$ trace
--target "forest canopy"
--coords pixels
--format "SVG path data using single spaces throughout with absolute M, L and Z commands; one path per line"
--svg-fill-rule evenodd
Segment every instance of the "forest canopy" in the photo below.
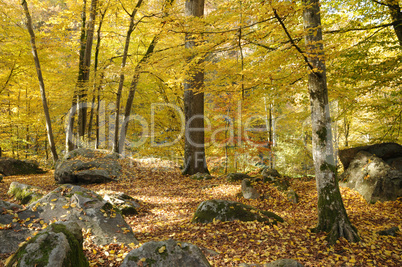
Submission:
M 123 125 L 128 116 L 127 138 L 123 139 L 124 153 L 136 157 L 167 157 L 172 160 L 182 160 L 184 144 L 183 135 L 184 89 L 183 85 L 188 74 L 201 67 L 204 72 L 204 86 L 195 93 L 204 93 L 205 105 L 205 135 L 207 160 L 224 169 L 245 171 L 257 163 L 266 159 L 283 172 L 312 174 L 310 109 L 307 82 L 309 70 L 304 51 L 306 51 L 302 18 L 302 4 L 298 1 L 273 1 L 239 0 L 206 1 L 203 18 L 185 16 L 185 1 L 147 0 L 143 1 L 113 0 L 33 0 L 27 2 L 31 13 L 46 91 L 46 95 L 58 154 L 66 150 L 66 132 L 69 116 L 75 114 L 76 124 L 72 130 L 72 139 L 76 145 L 112 150 L 114 145 L 116 124 Z M 321 16 L 329 98 L 335 149 L 364 144 L 389 141 L 401 142 L 402 106 L 402 24 L 401 1 L 395 0 L 339 1 L 321 1 Z M 50 161 L 50 151 L 46 135 L 45 118 L 23 10 L 19 1 L 0 0 L 0 145 L 3 156 L 32 159 L 44 162 Z M 185 36 L 191 36 L 197 45 L 190 49 L 185 47 Z M 71 107 L 80 103 L 86 103 L 75 112 Z M 89 55 L 84 53 L 89 46 Z

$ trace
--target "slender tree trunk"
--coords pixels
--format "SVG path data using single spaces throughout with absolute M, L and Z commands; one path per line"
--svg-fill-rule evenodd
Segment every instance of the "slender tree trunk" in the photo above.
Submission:
M 79 79 L 78 84 L 79 88 L 78 101 L 79 108 L 78 117 L 78 133 L 80 142 L 84 142 L 85 131 L 86 127 L 87 111 L 86 100 L 87 102 L 87 87 L 90 75 L 90 71 L 91 55 L 93 41 L 95 21 L 96 16 L 97 2 L 99 0 L 92 0 L 91 2 L 90 11 L 87 30 L 86 37 L 85 49 L 82 70 L 82 80 Z
M 51 126 L 51 121 L 47 104 L 45 89 L 42 73 L 38 56 L 35 41 L 35 35 L 33 30 L 32 21 L 28 8 L 27 1 L 23 0 L 22 4 L 25 14 L 27 21 L 27 27 L 31 38 L 30 39 L 32 49 L 32 53 L 34 58 L 39 84 L 42 101 L 46 122 L 47 134 L 54 163 L 59 159 L 57 154 Z
M 93 92 L 93 96 L 92 100 L 90 116 L 88 126 L 88 132 L 87 136 L 89 142 L 90 141 L 92 132 L 92 128 L 94 113 L 96 113 L 95 107 L 95 103 L 97 98 L 98 93 L 98 89 L 100 89 L 97 85 L 97 73 L 98 69 L 99 55 L 101 39 L 101 31 L 103 23 L 104 18 L 106 14 L 108 7 L 107 5 L 104 12 L 100 11 L 101 16 L 98 27 L 97 32 L 97 40 L 95 49 L 94 68 L 94 75 Z M 100 81 L 99 84 L 101 83 Z
M 312 125 L 312 132 L 313 154 L 318 195 L 318 224 L 314 231 L 320 231 L 329 232 L 328 239 L 331 244 L 341 237 L 345 238 L 352 243 L 360 240 L 356 229 L 350 222 L 343 204 L 336 175 L 336 168 L 333 153 L 333 147 L 331 129 L 331 121 L 329 112 L 328 97 L 325 63 L 323 48 L 319 0 L 303 0 L 303 19 L 305 31 L 305 40 L 307 47 L 307 57 L 309 62 L 312 67 L 308 76 L 308 86 L 310 97 Z
M 185 124 L 185 137 L 184 160 L 184 165 L 183 174 L 191 175 L 198 172 L 203 173 L 209 173 L 207 166 L 205 153 L 204 126 L 204 93 L 199 91 L 203 89 L 204 83 L 204 71 L 202 68 L 202 60 L 195 62 L 193 62 L 195 54 L 186 58 L 187 64 L 193 64 L 184 83 L 184 102 Z M 185 7 L 185 15 L 189 17 L 198 17 L 202 18 L 204 15 L 204 0 L 186 0 Z M 195 40 L 193 33 L 187 33 L 185 37 L 185 47 L 192 53 L 192 51 L 196 46 L 199 40 Z
M 78 97 L 80 93 L 83 78 L 84 74 L 84 62 L 86 42 L 86 0 L 83 0 L 83 6 L 81 14 L 82 23 L 81 28 L 80 42 L 79 61 L 79 65 L 78 78 L 77 87 L 74 91 L 73 99 L 67 123 L 66 134 L 66 151 L 68 152 L 74 150 L 76 147 L 74 140 L 74 129 L 75 119 L 77 111 Z
M 114 149 L 115 151 L 117 150 L 118 153 L 122 153 L 124 149 L 125 140 L 130 119 L 131 110 L 140 75 L 140 71 L 142 67 L 147 61 L 154 51 L 159 39 L 161 32 L 155 36 L 149 45 L 144 55 L 141 59 L 137 64 L 135 68 L 131 83 L 130 82 L 129 92 L 126 103 L 124 115 L 119 137 L 117 149 Z M 168 16 L 167 11 L 175 0 L 166 0 L 165 3 L 164 8 L 162 12 L 164 17 Z M 163 22 L 160 28 L 164 27 L 165 23 Z
M 144 0 L 138 0 L 137 4 L 135 8 L 130 16 L 130 21 L 126 37 L 121 66 L 121 70 L 119 84 L 116 96 L 115 119 L 114 140 L 113 147 L 113 151 L 117 153 L 119 152 L 119 135 L 120 109 L 120 105 L 121 97 L 123 89 L 124 81 L 125 79 L 124 70 L 126 63 L 131 36 L 131 35 L 135 28 L 134 20 L 137 12 L 143 1 Z

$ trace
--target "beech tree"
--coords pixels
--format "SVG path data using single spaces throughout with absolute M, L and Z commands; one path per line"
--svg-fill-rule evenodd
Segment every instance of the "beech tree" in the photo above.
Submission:
M 305 40 L 307 48 L 307 57 L 309 65 L 308 88 L 310 99 L 312 127 L 312 133 L 313 153 L 316 182 L 318 194 L 318 224 L 314 231 L 320 231 L 329 232 L 328 239 L 330 243 L 334 243 L 338 238 L 343 237 L 352 243 L 360 240 L 356 229 L 349 220 L 342 200 L 336 175 L 336 168 L 333 150 L 330 111 L 329 111 L 325 61 L 323 49 L 321 21 L 319 0 L 303 0 L 303 21 L 305 32 Z
M 198 172 L 203 173 L 209 173 L 207 167 L 205 155 L 204 134 L 204 93 L 201 91 L 204 85 L 204 72 L 202 68 L 202 63 L 203 59 L 195 59 L 195 55 L 192 52 L 197 45 L 198 40 L 194 37 L 194 33 L 188 32 L 185 37 L 185 47 L 189 50 L 190 54 L 186 59 L 187 64 L 190 64 L 190 70 L 184 84 L 184 102 L 185 124 L 185 136 L 184 159 L 184 165 L 183 174 L 187 174 L 191 175 Z M 204 14 L 204 0 L 187 0 L 185 4 L 185 15 L 189 17 L 197 17 L 202 18 Z
M 46 126 L 48 138 L 53 159 L 54 163 L 58 160 L 58 156 L 54 140 L 49 111 L 47 103 L 46 96 L 45 87 L 39 59 L 37 51 L 35 39 L 35 35 L 33 29 L 32 20 L 29 11 L 27 3 L 25 0 L 23 0 L 21 4 L 23 7 L 24 11 L 27 21 L 26 25 L 30 36 L 30 41 L 36 69 L 40 90 L 42 100 L 43 108 L 46 120 Z

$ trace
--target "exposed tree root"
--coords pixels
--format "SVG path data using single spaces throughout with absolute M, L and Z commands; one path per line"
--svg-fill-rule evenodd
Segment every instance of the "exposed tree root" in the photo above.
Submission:
M 350 222 L 346 222 L 343 220 L 338 220 L 332 224 L 332 227 L 327 236 L 327 240 L 331 246 L 332 245 L 335 244 L 337 240 L 343 237 L 344 238 L 350 242 L 358 242 L 360 241 L 360 237 L 358 235 L 357 230 Z M 322 227 L 318 226 L 311 231 L 316 232 L 325 231 Z

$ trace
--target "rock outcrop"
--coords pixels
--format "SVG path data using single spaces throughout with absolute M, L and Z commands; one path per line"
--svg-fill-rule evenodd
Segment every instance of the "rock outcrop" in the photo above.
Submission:
M 145 243 L 140 247 L 129 252 L 122 263 L 121 267 L 153 266 L 156 267 L 178 266 L 193 267 L 210 267 L 209 263 L 198 247 L 192 244 L 177 241 L 170 239 L 166 241 L 153 241 Z
M 389 161 L 388 163 L 392 165 L 393 158 L 394 159 L 402 157 L 402 146 L 396 143 L 380 143 L 382 144 L 377 144 L 365 146 L 350 148 L 342 150 L 339 150 L 339 157 L 343 165 L 345 170 L 348 168 L 351 162 L 360 151 L 364 151 L 368 152 L 385 161 Z
M 83 252 L 83 241 L 81 229 L 77 223 L 70 222 L 66 223 L 53 223 L 33 237 L 27 242 L 23 243 L 13 255 L 6 261 L 6 267 L 17 266 L 41 266 L 64 267 L 85 267 L 89 266 L 88 262 Z
M 43 194 L 42 190 L 38 187 L 33 186 L 19 183 L 17 182 L 12 182 L 7 193 L 9 195 L 20 201 L 20 203 L 24 205 L 37 200 L 41 198 Z
M 393 168 L 383 160 L 366 151 L 359 151 L 350 163 L 348 168 L 340 177 L 341 181 L 345 181 L 340 185 L 344 185 L 357 191 L 370 203 L 374 203 L 377 201 L 384 201 L 395 200 L 399 197 L 402 197 L 402 172 Z
M 16 175 L 31 174 L 44 173 L 45 171 L 41 169 L 37 163 L 32 161 L 27 161 L 10 158 L 0 158 L 0 174 L 7 176 Z
M 236 220 L 245 221 L 253 221 L 255 220 L 269 224 L 275 224 L 278 222 L 283 222 L 284 220 L 279 216 L 272 212 L 259 210 L 247 205 L 237 202 L 225 200 L 208 200 L 201 203 L 198 207 L 193 217 L 192 222 L 195 223 L 209 223 L 215 220 L 226 221 L 232 221 Z
M 54 176 L 57 183 L 61 184 L 98 183 L 108 182 L 118 178 L 121 174 L 121 166 L 118 160 L 120 156 L 118 154 L 100 150 L 94 150 L 81 148 L 72 151 L 56 164 Z
M 99 195 L 92 191 L 79 186 L 69 185 L 64 185 L 49 193 L 39 200 L 30 204 L 27 209 L 37 213 L 37 216 L 47 223 L 56 219 L 58 221 L 62 220 L 75 222 L 88 231 L 91 231 L 93 240 L 97 245 L 104 245 L 112 243 L 138 243 L 130 227 L 125 221 L 118 209 L 110 203 L 106 201 Z
M 249 179 L 245 179 L 242 181 L 241 188 L 242 194 L 245 199 L 259 199 L 260 197 L 260 195 L 257 189 L 253 187 L 250 180 Z

